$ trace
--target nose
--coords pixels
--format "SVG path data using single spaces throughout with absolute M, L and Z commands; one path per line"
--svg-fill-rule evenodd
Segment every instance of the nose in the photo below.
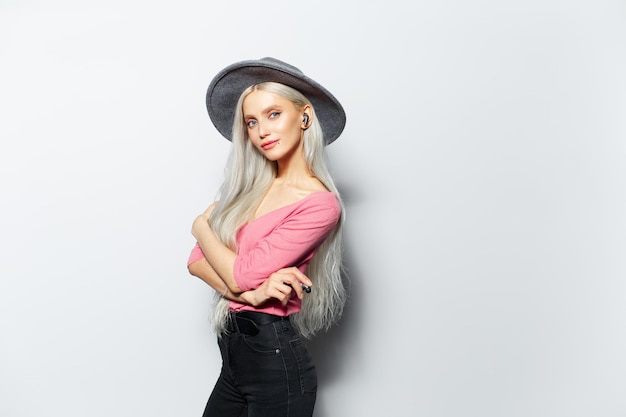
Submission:
M 266 137 L 270 134 L 270 132 L 265 123 L 258 122 L 258 132 L 261 139 L 262 139 Z

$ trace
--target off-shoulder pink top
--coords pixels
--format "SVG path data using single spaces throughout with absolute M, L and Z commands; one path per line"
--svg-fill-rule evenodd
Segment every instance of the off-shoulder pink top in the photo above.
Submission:
M 337 224 L 341 213 L 341 207 L 333 192 L 321 191 L 312 193 L 303 199 L 292 204 L 273 210 L 242 226 L 237 234 L 237 255 L 234 265 L 234 278 L 240 288 L 245 291 L 257 288 L 273 273 L 280 269 L 295 266 L 305 273 L 309 262 L 321 244 Z M 229 308 L 234 311 L 245 310 L 258 311 L 281 316 L 285 316 L 301 311 L 301 300 L 294 295 L 285 307 L 277 300 L 271 300 L 258 308 L 232 301 Z M 205 257 L 197 243 L 189 256 L 188 265 Z

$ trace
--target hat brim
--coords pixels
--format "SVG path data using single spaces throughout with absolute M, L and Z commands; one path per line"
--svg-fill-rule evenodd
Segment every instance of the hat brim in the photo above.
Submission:
M 232 140 L 232 130 L 236 104 L 243 91 L 250 86 L 264 82 L 277 82 L 293 88 L 297 90 L 310 100 L 323 132 L 325 144 L 329 144 L 336 140 L 344 129 L 346 121 L 346 116 L 342 106 L 336 98 L 321 85 L 303 74 L 296 68 L 273 58 L 263 58 L 265 59 L 242 61 L 228 66 L 216 75 L 209 86 L 206 98 L 207 109 L 212 122 L 220 133 L 228 140 Z

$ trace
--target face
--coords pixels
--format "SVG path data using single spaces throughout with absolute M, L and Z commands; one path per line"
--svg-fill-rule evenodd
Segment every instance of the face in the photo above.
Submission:
M 254 90 L 243 100 L 243 115 L 249 139 L 254 145 L 267 159 L 279 162 L 285 158 L 290 158 L 296 155 L 302 155 L 303 115 L 310 111 L 307 105 L 302 109 L 297 108 L 293 102 L 276 94 L 264 91 Z

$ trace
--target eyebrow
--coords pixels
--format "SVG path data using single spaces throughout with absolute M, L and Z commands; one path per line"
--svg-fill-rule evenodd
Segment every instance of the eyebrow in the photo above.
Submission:
M 261 111 L 261 114 L 265 114 L 273 110 L 281 110 L 282 112 L 282 107 L 279 105 L 275 105 L 275 104 L 265 108 L 265 109 Z M 247 114 L 249 115 L 244 115 L 244 119 L 251 118 L 256 118 L 252 115 Z

